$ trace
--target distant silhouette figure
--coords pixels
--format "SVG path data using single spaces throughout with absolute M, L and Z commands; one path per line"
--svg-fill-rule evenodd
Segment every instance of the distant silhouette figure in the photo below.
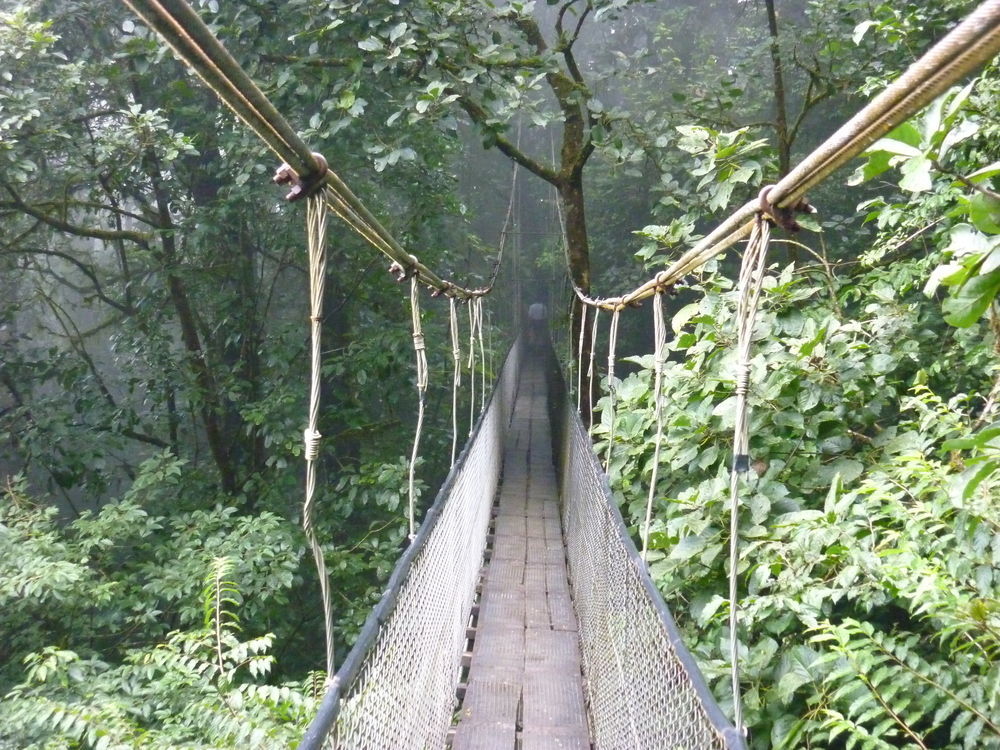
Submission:
M 527 341 L 529 349 L 534 351 L 538 351 L 542 349 L 546 340 L 548 324 L 547 319 L 547 307 L 541 302 L 535 302 L 529 306 L 528 311 Z

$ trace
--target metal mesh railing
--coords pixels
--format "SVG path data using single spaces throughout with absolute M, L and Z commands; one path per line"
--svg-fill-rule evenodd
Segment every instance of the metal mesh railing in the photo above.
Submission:
M 577 612 L 592 736 L 596 749 L 701 750 L 741 750 L 746 747 L 742 737 L 723 716 L 685 645 L 666 606 L 628 534 L 590 440 L 574 409 L 567 403 L 560 374 L 554 372 L 550 394 L 554 429 L 559 446 L 563 526 L 571 586 Z
M 465 448 L 425 518 L 416 538 L 399 562 L 381 600 L 368 619 L 357 642 L 338 671 L 299 748 L 305 750 L 329 747 L 346 750 L 400 750 L 444 747 L 456 705 L 456 691 L 469 616 L 480 571 L 492 504 L 502 468 L 502 452 L 517 386 L 520 346 L 512 347 L 490 401 Z

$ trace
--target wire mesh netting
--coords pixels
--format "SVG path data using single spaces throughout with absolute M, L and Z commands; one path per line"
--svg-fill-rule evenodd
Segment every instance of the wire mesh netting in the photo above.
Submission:
M 443 748 L 452 722 L 467 625 L 482 562 L 491 508 L 502 468 L 502 453 L 516 391 L 520 350 L 516 345 L 509 353 L 491 400 L 462 454 L 424 520 L 420 532 L 395 569 L 382 600 L 370 616 L 356 644 L 343 663 L 299 749 L 326 747 L 363 750 Z
M 560 376 L 554 375 L 553 413 L 560 444 L 563 528 L 572 590 L 578 619 L 591 728 L 595 748 L 621 748 L 659 750 L 734 750 L 746 747 L 742 738 L 723 716 L 681 639 L 669 611 L 650 579 L 613 500 L 607 480 L 577 414 L 558 393 L 563 389 Z

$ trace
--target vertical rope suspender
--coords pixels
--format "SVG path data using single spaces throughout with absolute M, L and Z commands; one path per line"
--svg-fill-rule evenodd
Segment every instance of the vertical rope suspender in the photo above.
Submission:
M 483 302 L 482 297 L 477 297 L 472 301 L 475 311 L 476 330 L 480 357 L 479 356 L 481 375 L 480 402 L 480 410 L 485 408 L 487 394 L 486 391 L 486 378 L 487 378 L 483 328 Z
M 311 367 L 309 402 L 307 426 L 303 432 L 306 469 L 305 497 L 303 509 L 303 529 L 313 554 L 321 589 L 324 618 L 326 649 L 326 670 L 328 679 L 333 676 L 334 650 L 332 627 L 332 607 L 324 556 L 315 531 L 314 522 L 317 469 L 321 437 L 318 427 L 321 387 L 321 336 L 326 264 L 326 237 L 327 215 L 323 190 L 308 197 L 306 215 L 310 288 Z
M 614 380 L 616 348 L 620 314 L 621 310 L 617 307 L 613 312 L 609 332 L 608 370 L 607 375 L 610 422 L 609 427 L 608 442 L 605 460 L 605 471 L 609 472 L 615 436 L 616 408 L 615 398 L 617 391 Z
M 475 415 L 476 411 L 475 406 L 476 401 L 475 396 L 476 385 L 475 370 L 475 358 L 476 346 L 475 333 L 476 329 L 475 322 L 474 304 L 471 301 L 468 306 L 469 328 L 469 356 L 467 364 L 469 370 L 470 376 L 469 434 L 471 437 L 475 421 Z
M 579 412 L 582 404 L 583 366 L 582 358 L 586 333 L 587 315 L 589 308 L 581 302 L 581 316 L 578 346 L 576 359 L 577 375 L 577 412 Z M 597 312 L 595 309 L 595 317 Z
M 662 389 L 663 366 L 665 359 L 666 331 L 663 307 L 663 292 L 659 289 L 654 296 L 653 311 L 654 335 L 654 381 L 653 390 L 656 430 L 654 442 L 654 453 L 642 538 L 642 547 L 641 554 L 643 562 L 646 562 L 648 549 L 653 507 L 657 482 L 663 432 Z
M 762 214 L 758 213 L 741 266 L 739 281 L 736 320 L 738 328 L 735 385 L 736 402 L 733 449 L 733 462 L 730 479 L 730 553 L 729 557 L 730 653 L 735 728 L 743 732 L 742 703 L 739 684 L 738 593 L 739 533 L 739 480 L 749 469 L 749 423 L 748 390 L 750 371 L 750 352 L 755 320 L 761 293 L 765 262 L 770 234 L 770 223 Z
M 458 434 L 457 430 L 458 392 L 461 385 L 461 355 L 458 318 L 455 297 L 449 297 L 449 308 L 450 330 L 453 362 L 452 407 L 452 433 L 451 464 L 454 465 L 456 457 Z
M 593 416 L 594 410 L 593 397 L 595 373 L 594 361 L 600 313 L 600 308 L 594 308 L 594 314 L 591 334 L 588 371 L 588 402 L 590 406 L 588 418 L 588 432 L 592 432 L 593 428 Z
M 415 507 L 415 473 L 424 418 L 427 386 L 428 386 L 428 369 L 425 342 L 422 330 L 419 299 L 419 279 L 414 275 L 410 278 L 411 284 L 410 301 L 412 324 L 412 333 L 416 364 L 416 385 L 418 393 L 418 415 L 410 461 L 408 480 L 408 511 L 409 537 L 411 541 L 416 536 Z

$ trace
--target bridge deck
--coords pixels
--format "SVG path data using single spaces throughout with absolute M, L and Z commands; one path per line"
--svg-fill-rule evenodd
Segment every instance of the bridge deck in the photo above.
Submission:
M 503 481 L 499 493 L 491 551 L 484 570 L 482 588 L 474 624 L 474 639 L 466 688 L 452 745 L 452 750 L 590 750 L 578 640 L 578 624 L 570 597 L 552 457 L 544 378 L 541 368 L 529 365 L 522 373 L 510 434 L 505 450 Z

